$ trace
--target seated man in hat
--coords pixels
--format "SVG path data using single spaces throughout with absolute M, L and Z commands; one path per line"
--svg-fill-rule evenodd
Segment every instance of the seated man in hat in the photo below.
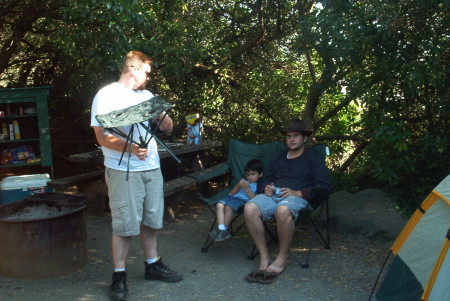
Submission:
M 247 227 L 260 254 L 259 268 L 253 271 L 244 278 L 249 282 L 272 283 L 287 265 L 288 254 L 295 230 L 295 221 L 300 210 L 308 206 L 311 195 L 311 191 L 313 187 L 319 186 L 331 191 L 331 183 L 326 165 L 320 157 L 305 147 L 305 143 L 313 131 L 307 128 L 303 120 L 294 119 L 286 130 L 286 143 L 288 148 L 273 157 L 270 162 L 261 186 L 265 191 L 251 200 L 245 205 L 244 214 Z M 274 261 L 270 257 L 265 236 L 263 220 L 276 217 L 277 228 L 279 239 L 279 251 Z

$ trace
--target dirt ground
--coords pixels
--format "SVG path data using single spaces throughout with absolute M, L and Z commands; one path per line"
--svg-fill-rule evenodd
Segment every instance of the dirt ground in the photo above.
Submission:
M 258 259 L 249 261 L 235 244 L 239 243 L 248 253 L 253 245 L 245 227 L 241 233 L 232 239 L 214 244 L 206 254 L 200 251 L 212 221 L 212 214 L 198 201 L 180 201 L 173 208 L 175 220 L 165 223 L 164 229 L 159 232 L 158 248 L 164 262 L 172 268 L 182 272 L 184 279 L 177 283 L 164 283 L 156 281 L 145 281 L 143 277 L 144 269 L 142 252 L 138 239 L 134 239 L 129 254 L 127 269 L 128 278 L 129 300 L 277 300 L 331 300 L 354 301 L 368 300 L 371 290 L 383 261 L 392 242 L 373 240 L 356 236 L 343 235 L 332 231 L 331 250 L 324 250 L 321 245 L 317 244 L 308 269 L 303 269 L 291 256 L 287 268 L 275 283 L 268 285 L 246 282 L 243 277 L 258 265 Z M 112 270 L 112 263 L 110 247 L 111 239 L 110 217 L 107 213 L 102 216 L 87 215 L 85 219 L 87 224 L 89 257 L 87 265 L 79 271 L 59 278 L 42 280 L 31 280 L 11 279 L 0 276 L 0 300 L 55 300 L 98 301 L 109 300 L 109 287 Z M 296 235 L 294 243 L 294 254 L 303 258 L 308 241 L 305 233 L 300 228 Z M 271 248 L 276 251 L 277 245 Z

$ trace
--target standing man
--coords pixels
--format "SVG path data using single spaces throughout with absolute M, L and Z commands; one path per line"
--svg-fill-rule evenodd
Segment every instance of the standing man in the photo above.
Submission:
M 114 265 L 114 272 L 112 276 L 111 295 L 113 300 L 126 300 L 127 296 L 126 271 L 126 261 L 132 236 L 139 235 L 144 252 L 145 260 L 145 280 L 154 279 L 169 282 L 176 282 L 182 280 L 182 275 L 170 269 L 164 265 L 157 252 L 157 243 L 156 230 L 162 228 L 164 203 L 163 194 L 163 180 L 160 168 L 160 162 L 155 139 L 151 139 L 146 149 L 132 143 L 129 164 L 129 179 L 126 181 L 127 164 L 123 162 L 119 165 L 123 149 L 130 150 L 129 145 L 124 139 L 102 128 L 95 117 L 135 105 L 152 98 L 153 94 L 144 87 L 149 78 L 152 62 L 145 54 L 137 51 L 130 51 L 123 60 L 121 74 L 119 80 L 99 90 L 93 101 L 91 113 L 91 125 L 104 154 L 105 176 L 108 191 L 112 220 L 112 250 Z M 170 133 L 173 128 L 172 119 L 162 113 L 157 120 L 150 121 L 150 125 L 160 123 L 159 130 L 165 133 Z M 139 130 L 133 130 L 134 141 L 139 141 L 139 133 L 144 133 L 145 129 L 140 126 Z M 129 133 L 130 126 L 116 128 L 124 133 Z M 124 158 L 129 156 L 125 153 Z
M 244 278 L 249 282 L 272 283 L 284 269 L 287 264 L 288 253 L 295 230 L 295 221 L 300 210 L 307 207 L 311 198 L 312 188 L 320 186 L 330 191 L 332 187 L 327 168 L 323 160 L 305 147 L 305 143 L 312 132 L 302 120 L 294 119 L 286 130 L 286 143 L 289 148 L 272 157 L 262 183 L 265 191 L 248 202 L 244 208 L 245 222 L 260 255 L 259 269 L 253 271 Z M 265 236 L 263 221 L 272 217 L 276 218 L 279 241 L 279 252 L 273 262 L 270 257 Z

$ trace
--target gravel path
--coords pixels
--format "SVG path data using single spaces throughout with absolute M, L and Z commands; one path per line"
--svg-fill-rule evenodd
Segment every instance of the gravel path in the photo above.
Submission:
M 332 233 L 331 250 L 323 250 L 318 244 L 311 258 L 311 265 L 309 269 L 303 269 L 291 258 L 287 268 L 275 283 L 268 285 L 246 282 L 243 277 L 258 265 L 258 261 L 247 260 L 234 243 L 240 243 L 245 250 L 251 251 L 252 243 L 245 228 L 236 238 L 214 244 L 207 253 L 199 252 L 207 235 L 212 216 L 200 202 L 179 202 L 173 209 L 176 217 L 175 221 L 167 222 L 164 229 L 159 232 L 159 252 L 166 264 L 184 274 L 184 280 L 177 283 L 165 283 L 143 280 L 144 268 L 142 254 L 138 239 L 134 239 L 129 254 L 128 271 L 129 301 L 136 300 L 269 300 L 273 301 L 292 300 L 331 300 L 354 301 L 367 300 L 380 268 L 392 242 L 370 240 L 360 237 Z M 112 269 L 112 264 L 110 248 L 111 232 L 109 215 L 102 216 L 87 216 L 89 261 L 87 265 L 81 270 L 66 276 L 54 279 L 38 280 L 9 279 L 0 276 L 0 300 L 56 300 L 98 301 L 109 300 L 108 291 Z M 296 235 L 293 246 L 307 246 L 307 235 L 300 229 Z M 301 257 L 305 253 L 302 248 L 295 248 L 294 253 Z M 273 245 L 274 252 L 277 246 Z

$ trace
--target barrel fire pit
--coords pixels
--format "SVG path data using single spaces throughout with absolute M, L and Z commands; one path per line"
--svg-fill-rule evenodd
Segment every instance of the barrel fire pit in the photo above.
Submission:
M 43 193 L 27 197 L 22 200 L 9 203 L 0 206 L 0 274 L 7 277 L 26 279 L 41 279 L 58 277 L 72 273 L 84 267 L 87 261 L 87 234 L 84 213 L 85 204 L 87 197 L 57 193 Z

